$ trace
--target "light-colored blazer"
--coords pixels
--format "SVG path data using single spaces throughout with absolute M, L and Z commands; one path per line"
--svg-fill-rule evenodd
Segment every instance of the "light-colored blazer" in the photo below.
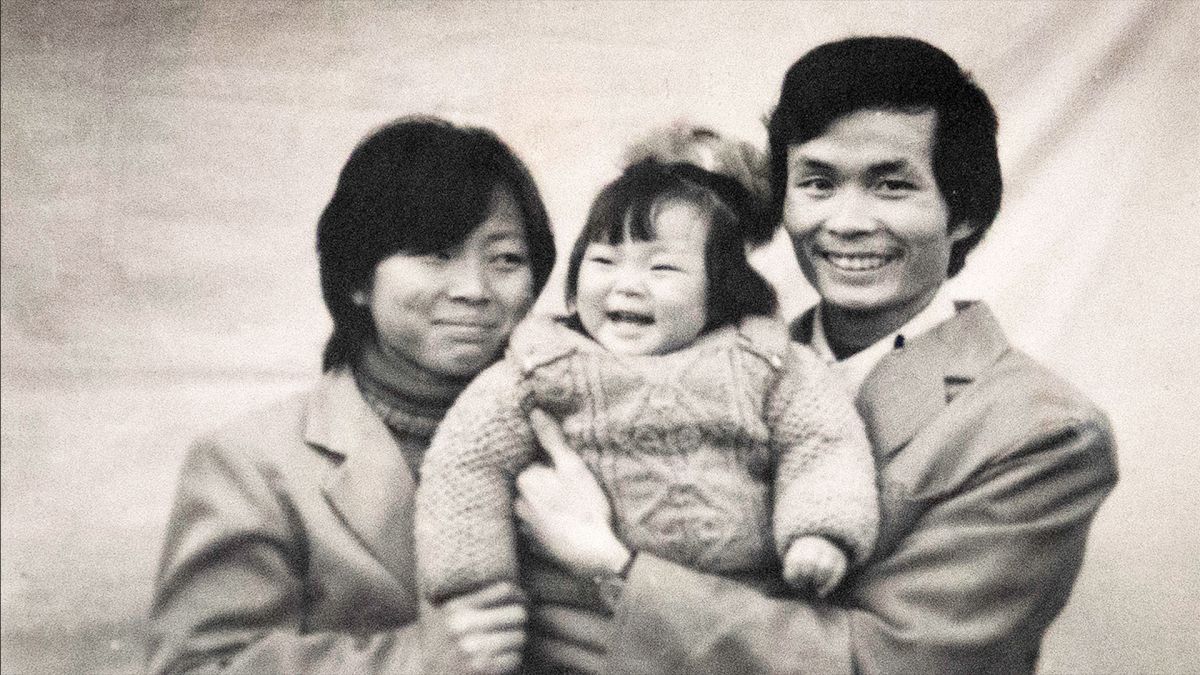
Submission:
M 614 619 L 616 636 L 609 652 L 609 667 L 615 672 L 826 673 L 941 673 L 1030 672 L 1035 668 L 1043 633 L 1066 602 L 1080 566 L 1090 522 L 1117 478 L 1112 434 L 1105 416 L 1073 389 L 1009 344 L 986 306 L 975 304 L 962 308 L 956 316 L 884 357 L 864 382 L 857 403 L 872 439 L 880 475 L 882 521 L 875 553 L 826 604 L 776 596 L 730 579 L 698 573 L 648 555 L 638 555 Z M 798 320 L 795 338 L 808 342 L 810 315 Z
M 194 672 L 298 673 L 305 672 L 421 672 L 412 535 L 413 477 L 388 429 L 363 400 L 349 371 L 341 370 L 325 374 L 313 390 L 249 415 L 196 442 L 186 458 L 161 560 L 152 610 L 148 669 L 153 673 Z

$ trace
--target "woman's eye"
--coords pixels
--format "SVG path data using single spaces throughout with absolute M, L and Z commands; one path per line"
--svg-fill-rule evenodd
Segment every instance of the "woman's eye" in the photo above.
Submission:
M 820 176 L 805 177 L 797 182 L 797 186 L 806 192 L 815 193 L 823 193 L 832 190 L 834 186 L 833 181 L 826 177 Z
M 502 253 L 493 256 L 492 260 L 494 264 L 507 268 L 514 268 L 523 266 L 527 264 L 527 257 L 519 253 Z
M 595 264 L 608 265 L 613 264 L 613 260 L 610 256 L 599 254 L 592 255 L 589 255 L 586 259 L 587 262 Z

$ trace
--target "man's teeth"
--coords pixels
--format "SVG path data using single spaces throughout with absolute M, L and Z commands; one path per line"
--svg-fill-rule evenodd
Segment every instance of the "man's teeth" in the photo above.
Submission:
M 835 267 L 849 271 L 871 271 L 882 267 L 893 260 L 895 256 L 879 254 L 839 254 L 828 252 L 821 252 L 822 256 Z

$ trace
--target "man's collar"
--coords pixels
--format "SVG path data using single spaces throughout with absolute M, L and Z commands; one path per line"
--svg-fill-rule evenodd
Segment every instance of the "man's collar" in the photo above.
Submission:
M 862 350 L 844 359 L 838 360 L 828 342 L 824 327 L 821 305 L 817 305 L 812 315 L 807 342 L 823 361 L 830 366 L 852 396 L 856 395 L 867 377 L 883 357 L 892 350 L 901 346 L 955 315 L 955 305 L 944 285 L 924 309 L 919 312 L 901 327 Z
M 878 458 L 890 456 L 945 407 L 958 393 L 999 360 L 1009 347 L 1002 330 L 984 303 L 958 303 L 956 315 L 917 336 L 907 337 L 904 348 L 888 350 L 871 371 L 855 395 L 857 408 L 863 417 Z M 811 345 L 815 311 L 811 308 L 793 322 L 791 332 L 793 340 Z
M 905 347 L 885 354 L 863 383 L 857 397 L 857 406 L 866 423 L 873 445 L 880 457 L 888 456 L 900 448 L 953 400 L 961 389 L 970 385 L 984 372 L 995 364 L 1010 347 L 1000 327 L 984 303 L 960 304 L 957 315 L 908 341 Z

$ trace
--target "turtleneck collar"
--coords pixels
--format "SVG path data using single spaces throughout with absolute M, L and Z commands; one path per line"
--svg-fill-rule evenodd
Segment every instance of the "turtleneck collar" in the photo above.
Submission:
M 450 377 L 433 373 L 398 355 L 386 352 L 372 339 L 364 348 L 354 370 L 356 380 L 367 401 L 393 431 L 400 434 L 409 434 L 429 439 L 449 408 L 470 379 Z

